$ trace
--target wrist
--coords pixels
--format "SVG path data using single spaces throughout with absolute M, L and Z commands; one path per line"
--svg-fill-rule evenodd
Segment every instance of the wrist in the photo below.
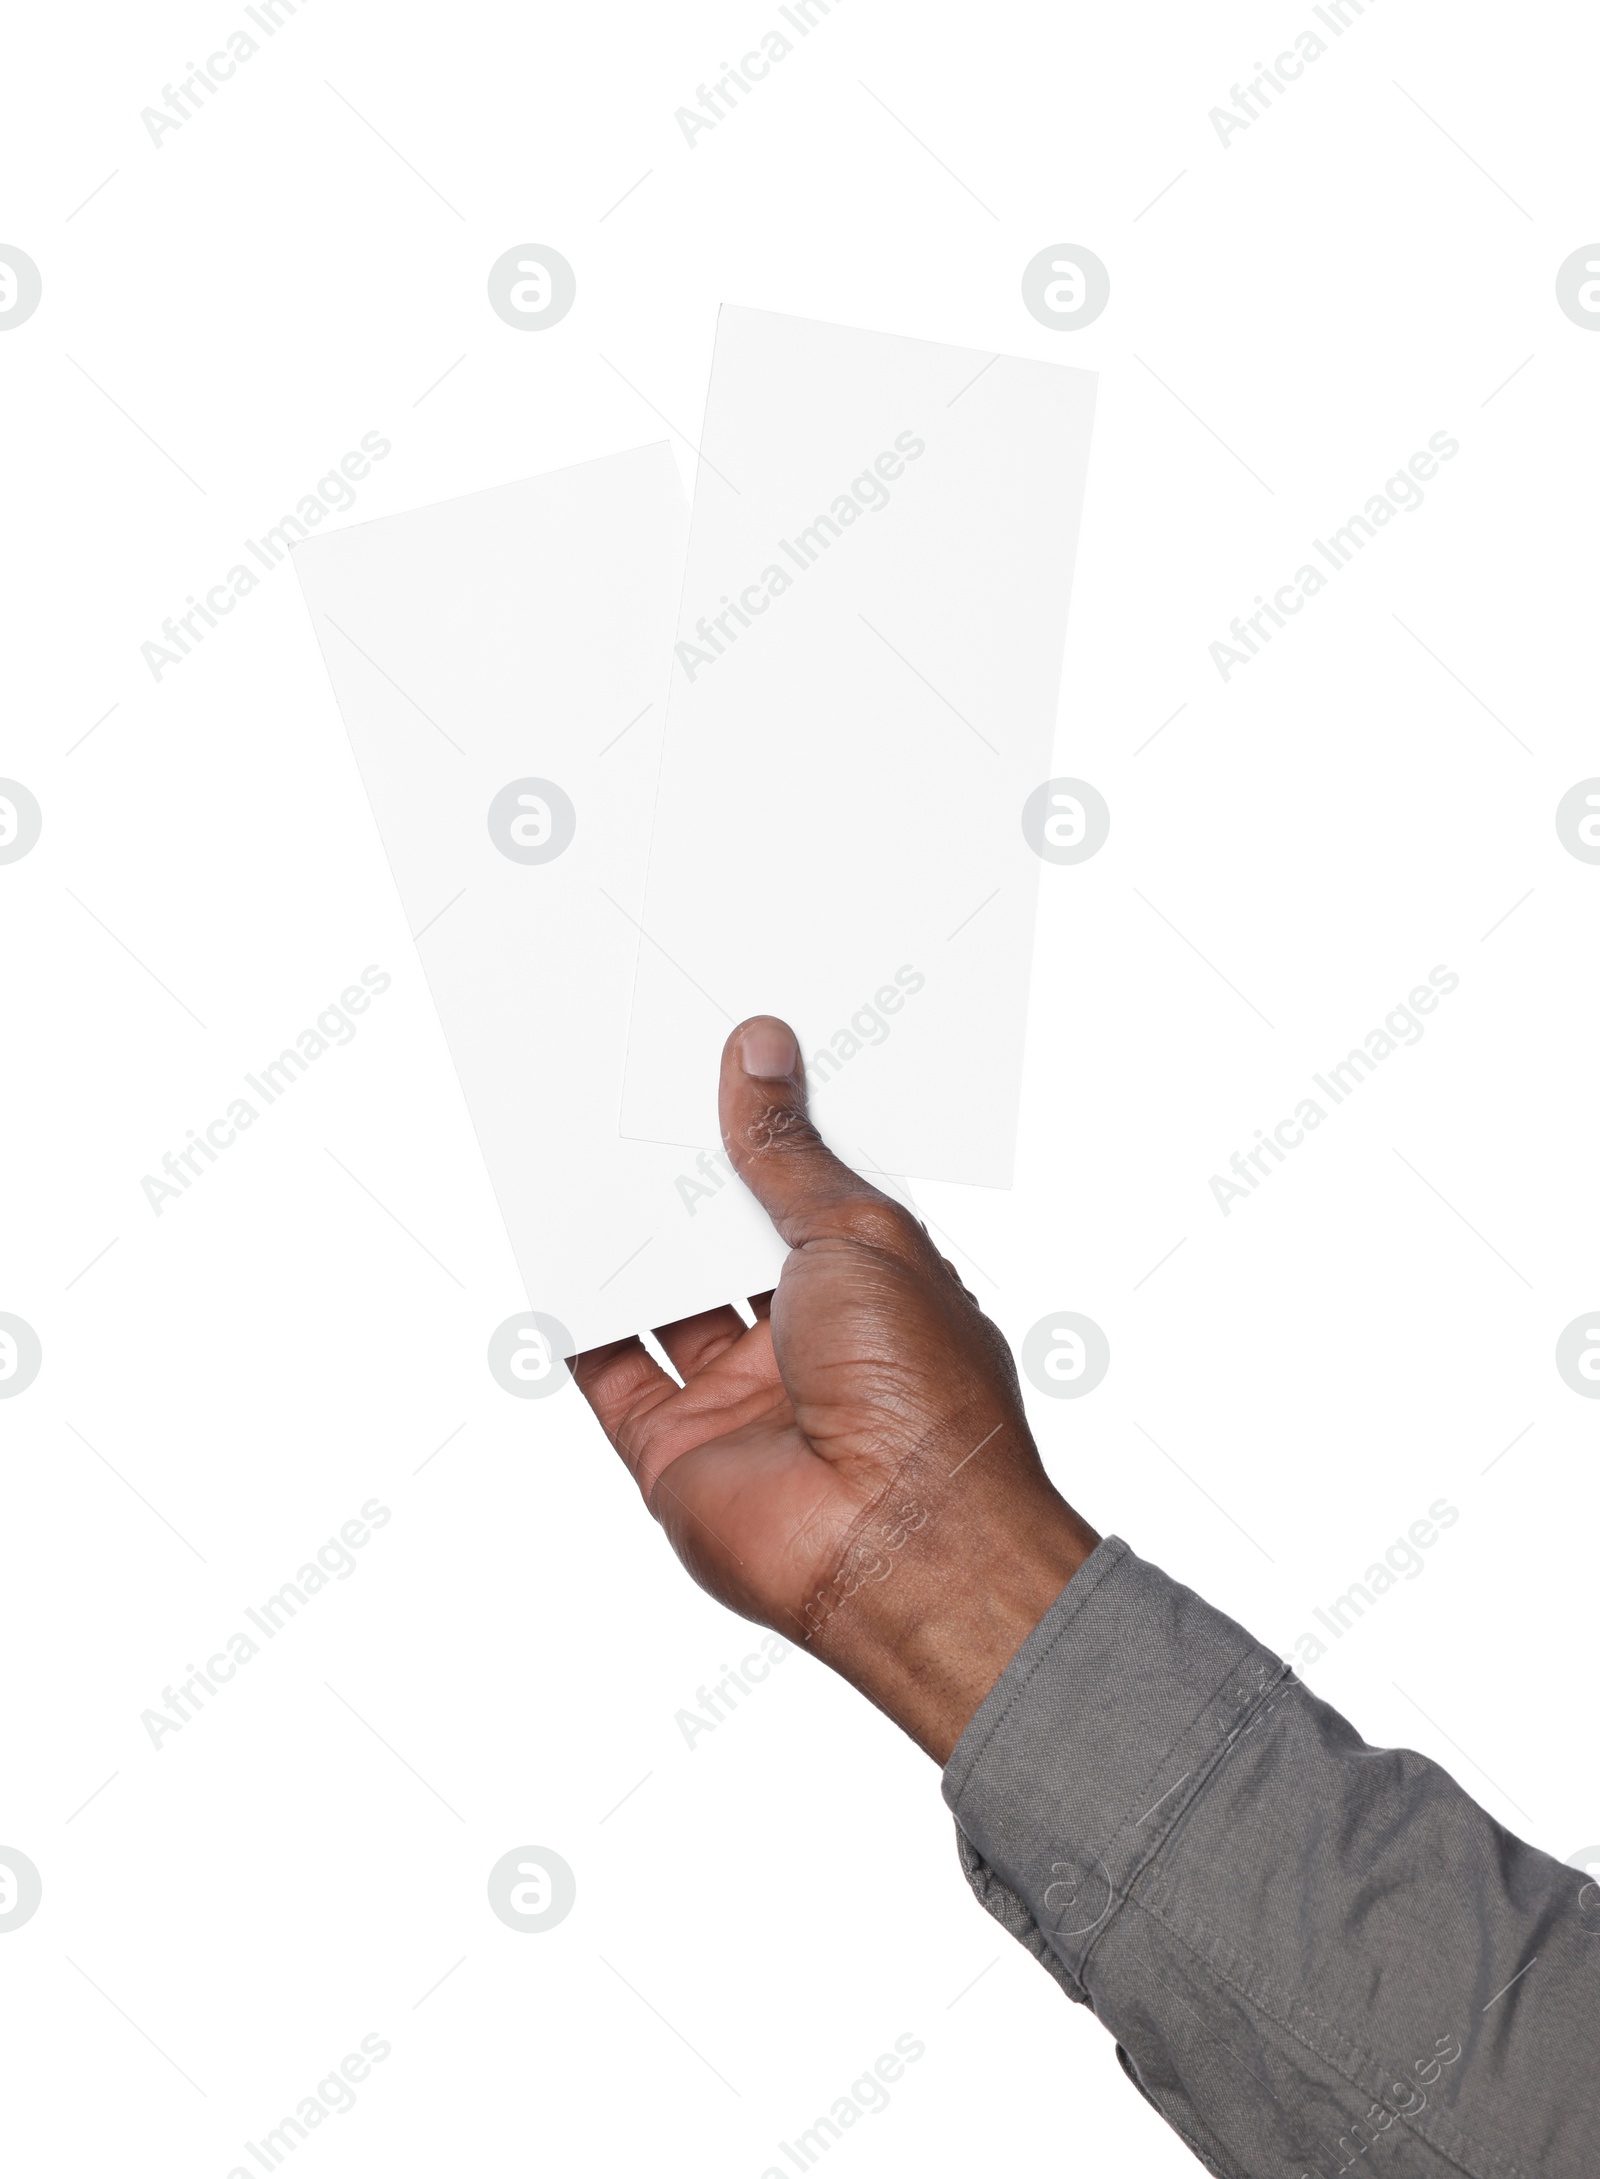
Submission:
M 1100 1540 L 1039 1472 L 989 1485 L 983 1504 L 926 1504 L 895 1496 L 853 1540 L 839 1571 L 808 1614 L 808 1640 L 816 1653 L 889 1715 L 942 1767 L 982 1702 L 1038 1623 Z

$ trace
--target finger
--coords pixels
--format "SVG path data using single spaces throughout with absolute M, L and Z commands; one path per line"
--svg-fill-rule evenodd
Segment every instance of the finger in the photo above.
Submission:
M 578 1354 L 569 1364 L 576 1384 L 631 1473 L 636 1473 L 639 1436 L 631 1425 L 679 1389 L 635 1336 Z
M 723 1047 L 718 1110 L 724 1144 L 733 1167 L 767 1212 L 782 1239 L 792 1247 L 826 1236 L 860 1237 L 881 1226 L 884 1239 L 913 1223 L 905 1213 L 827 1149 L 808 1117 L 803 1069 L 795 1036 L 786 1024 L 772 1016 L 756 1016 L 737 1027 Z
M 655 1335 L 675 1367 L 686 1381 L 742 1337 L 748 1327 L 732 1306 L 722 1306 L 655 1328 Z
M 747 1298 L 757 1322 L 770 1321 L 774 1290 L 767 1291 Z

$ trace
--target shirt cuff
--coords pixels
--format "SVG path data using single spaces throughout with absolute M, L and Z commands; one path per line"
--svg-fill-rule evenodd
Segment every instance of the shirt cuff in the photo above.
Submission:
M 975 1713 L 943 1772 L 943 1792 L 965 1841 L 963 1859 L 980 1899 L 1027 1944 L 1019 1918 L 1029 1918 L 1062 1968 L 1068 1993 L 1080 1997 L 1087 1959 L 1141 1872 L 1232 1744 L 1292 1682 L 1283 1662 L 1226 1616 L 1110 1536 L 1073 1576 Z

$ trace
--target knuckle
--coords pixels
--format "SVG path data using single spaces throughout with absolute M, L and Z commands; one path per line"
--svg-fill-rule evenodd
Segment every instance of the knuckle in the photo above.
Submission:
M 843 1229 L 851 1240 L 891 1255 L 903 1256 L 915 1253 L 923 1242 L 923 1232 L 919 1223 L 909 1212 L 887 1198 L 867 1197 L 849 1206 L 842 1221 Z

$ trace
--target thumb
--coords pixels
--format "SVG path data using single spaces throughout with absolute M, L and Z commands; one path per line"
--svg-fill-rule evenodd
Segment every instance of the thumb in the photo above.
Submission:
M 718 1114 L 724 1145 L 732 1166 L 767 1212 L 781 1238 L 792 1248 L 828 1236 L 864 1237 L 862 1228 L 874 1225 L 879 1207 L 902 1219 L 904 1213 L 829 1150 L 808 1117 L 804 1072 L 794 1031 L 774 1016 L 753 1016 L 729 1035 L 722 1053 Z

